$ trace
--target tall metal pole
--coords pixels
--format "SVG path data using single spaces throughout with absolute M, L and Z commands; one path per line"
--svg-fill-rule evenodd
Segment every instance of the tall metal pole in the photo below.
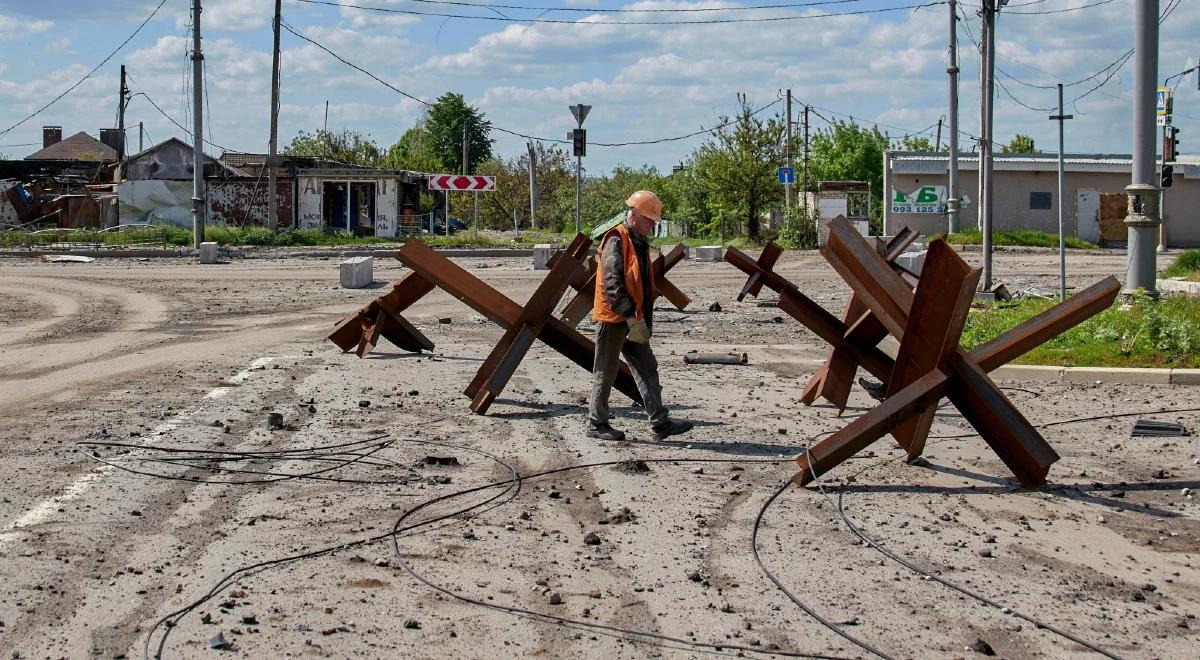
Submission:
M 1064 229 L 1064 217 L 1066 201 L 1065 194 L 1064 141 L 1064 120 L 1072 119 L 1073 115 L 1065 114 L 1063 106 L 1063 84 L 1059 83 L 1057 87 L 1058 95 L 1058 114 L 1049 116 L 1050 120 L 1057 120 L 1059 145 L 1058 152 L 1058 188 L 1057 195 L 1059 254 L 1059 286 L 1060 300 L 1066 300 L 1065 234 Z
M 538 151 L 533 144 L 533 140 L 529 140 L 527 144 L 529 151 L 529 228 L 534 229 L 538 228 Z
M 792 94 L 790 89 L 786 89 L 786 145 L 785 149 L 786 165 L 792 173 L 793 160 L 792 155 L 793 151 L 792 126 Z M 785 180 L 785 208 L 790 211 L 793 207 L 792 194 L 792 183 Z
M 205 198 L 203 132 L 203 62 L 204 58 L 201 47 L 201 0 L 193 0 L 193 51 L 191 56 L 193 67 L 193 153 L 193 191 L 192 206 L 194 247 L 198 249 L 204 240 L 205 230 Z
M 581 233 L 581 165 L 582 157 L 576 156 L 576 167 L 575 216 L 575 226 L 576 234 Z
M 128 93 L 126 81 L 126 69 L 125 65 L 121 65 L 120 70 L 120 83 L 118 113 L 118 136 L 117 159 L 119 167 L 123 168 L 124 161 L 126 153 L 125 138 L 125 117 L 126 101 Z
M 980 228 L 982 233 L 983 269 L 981 284 L 982 290 L 989 291 L 993 288 L 992 259 L 993 198 L 993 127 L 995 23 L 996 12 L 994 0 L 983 0 L 981 11 L 982 24 L 981 85 L 981 134 L 979 142 L 979 202 Z
M 278 118 L 280 107 L 280 56 L 281 0 L 276 0 L 273 24 L 273 47 L 270 122 L 269 151 L 266 166 L 268 170 L 268 184 L 267 188 L 268 208 L 267 226 L 274 231 L 278 228 L 277 188 L 276 171 L 278 132 Z
M 1164 169 L 1170 155 L 1170 161 L 1174 161 L 1172 127 L 1165 124 L 1162 128 L 1162 148 L 1157 173 L 1160 187 L 1159 204 L 1159 226 L 1157 252 L 1162 253 L 1167 251 L 1165 229 L 1165 215 L 1164 210 L 1166 189 L 1161 187 Z
M 948 143 L 949 157 L 947 213 L 948 232 L 955 233 L 959 231 L 959 208 L 961 195 L 959 191 L 958 172 L 958 78 L 959 71 L 958 64 L 956 29 L 957 17 L 957 0 L 950 0 L 950 26 L 949 63 L 947 69 L 949 81 L 949 108 L 948 125 L 949 135 Z
M 139 129 L 139 153 L 144 150 L 144 126 L 143 122 L 139 121 L 138 125 Z
M 1128 266 L 1125 290 L 1129 293 L 1143 288 L 1149 295 L 1156 295 L 1156 257 L 1160 189 L 1155 180 L 1155 119 L 1158 48 L 1158 22 L 1159 0 L 1134 0 L 1135 36 L 1135 70 L 1133 104 L 1132 166 L 1131 184 L 1126 188 L 1128 197 L 1128 214 L 1126 220 L 1128 244 Z
M 944 122 L 944 118 L 939 118 L 937 125 L 935 143 L 935 152 L 940 151 L 941 143 L 942 127 Z
M 803 169 L 801 194 L 805 222 L 808 222 L 810 217 L 808 205 L 809 175 L 809 148 L 810 144 L 809 127 L 809 119 L 810 107 L 806 104 L 804 108 L 803 129 L 803 144 L 802 161 Z

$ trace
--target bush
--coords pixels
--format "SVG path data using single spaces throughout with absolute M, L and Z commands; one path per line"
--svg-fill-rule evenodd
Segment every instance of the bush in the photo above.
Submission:
M 803 208 L 793 208 L 785 214 L 784 226 L 779 236 L 779 241 L 781 245 L 789 249 L 816 249 L 818 245 L 818 238 L 816 226 L 817 215 L 814 209 L 806 219 Z
M 1162 274 L 1163 278 L 1178 277 L 1192 277 L 1200 275 L 1200 250 L 1193 249 L 1185 251 L 1176 257 L 1174 261 Z

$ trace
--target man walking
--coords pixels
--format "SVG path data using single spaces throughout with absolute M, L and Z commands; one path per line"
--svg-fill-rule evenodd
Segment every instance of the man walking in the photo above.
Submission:
M 607 232 L 601 240 L 593 317 L 598 326 L 587 436 L 612 441 L 622 441 L 626 435 L 609 424 L 609 396 L 618 371 L 620 355 L 624 355 L 631 370 L 657 441 L 693 429 L 692 423 L 672 420 L 662 403 L 657 361 L 649 345 L 653 323 L 654 282 L 650 272 L 649 246 L 646 236 L 661 217 L 662 203 L 653 192 L 642 190 L 633 194 L 626 202 L 628 209 L 625 221 Z

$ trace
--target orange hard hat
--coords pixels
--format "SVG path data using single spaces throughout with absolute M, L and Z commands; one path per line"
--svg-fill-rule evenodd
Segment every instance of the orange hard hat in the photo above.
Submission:
M 656 222 L 660 220 L 662 216 L 662 202 L 656 194 L 650 191 L 644 190 L 639 190 L 631 195 L 626 201 L 627 206 L 635 210 L 642 215 Z

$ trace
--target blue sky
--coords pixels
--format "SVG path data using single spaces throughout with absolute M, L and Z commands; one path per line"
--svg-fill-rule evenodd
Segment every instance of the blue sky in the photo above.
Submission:
M 849 0 L 804 7 L 680 13 L 597 13 L 596 9 L 703 9 L 779 3 L 770 0 L 722 1 L 503 0 L 502 4 L 559 9 L 555 11 L 479 8 L 405 0 L 329 0 L 332 5 L 359 5 L 425 12 L 570 21 L 564 24 L 536 24 L 408 15 L 284 0 L 284 18 L 296 29 L 404 91 L 429 101 L 445 91 L 461 92 L 498 126 L 534 135 L 560 139 L 574 125 L 566 106 L 580 101 L 595 106 L 586 124 L 592 142 L 630 142 L 677 136 L 710 126 L 736 105 L 735 93 L 746 92 L 757 106 L 772 102 L 783 88 L 792 88 L 798 110 L 805 102 L 817 106 L 813 129 L 836 116 L 881 123 L 892 136 L 931 129 L 946 112 L 947 6 L 817 18 L 812 16 L 905 7 L 914 0 Z M 80 79 L 143 21 L 159 0 L 0 0 L 0 130 L 12 125 Z M 1054 104 L 1055 90 L 1028 86 L 1075 81 L 1098 72 L 1132 45 L 1132 0 L 1049 0 L 1014 0 L 997 21 L 997 66 L 1022 82 L 999 77 L 1022 103 L 1039 108 Z M 187 54 L 190 0 L 168 0 L 160 12 L 108 65 L 53 107 L 0 139 L 0 152 L 18 158 L 40 148 L 42 124 L 62 125 L 66 135 L 115 125 L 118 67 L 127 64 L 135 92 L 143 92 L 179 123 L 190 127 Z M 267 150 L 272 0 L 206 0 L 203 20 L 212 142 L 237 151 Z M 420 117 L 422 104 L 397 94 L 285 31 L 280 140 L 285 145 L 300 129 L 320 129 L 328 100 L 330 129 L 359 129 L 387 147 Z M 1068 110 L 1077 116 L 1068 125 L 1067 150 L 1082 152 L 1129 152 L 1131 64 Z M 624 147 L 591 147 L 584 165 L 593 172 L 646 163 L 666 169 L 687 156 L 703 137 Z M 1195 64 L 1200 48 L 1193 35 L 1200 22 L 1200 2 L 1184 0 L 1162 26 L 1159 74 L 1164 77 Z M 978 132 L 977 59 L 970 35 L 979 35 L 976 0 L 969 0 L 960 29 L 962 145 Z M 1031 134 L 1041 149 L 1054 149 L 1057 135 L 1046 110 L 1024 108 L 997 88 L 996 135 L 1004 143 L 1016 132 Z M 1200 153 L 1200 96 L 1190 76 L 1177 89 L 1176 120 L 1184 153 Z M 145 122 L 149 144 L 182 133 L 140 95 L 129 106 L 127 123 Z M 606 21 L 684 21 L 807 16 L 797 20 L 700 25 L 609 25 Z M 511 157 L 523 149 L 523 139 L 497 133 L 497 153 Z M 1067 88 L 1068 102 L 1093 86 L 1086 83 Z M 136 129 L 130 133 L 130 150 L 137 148 Z

